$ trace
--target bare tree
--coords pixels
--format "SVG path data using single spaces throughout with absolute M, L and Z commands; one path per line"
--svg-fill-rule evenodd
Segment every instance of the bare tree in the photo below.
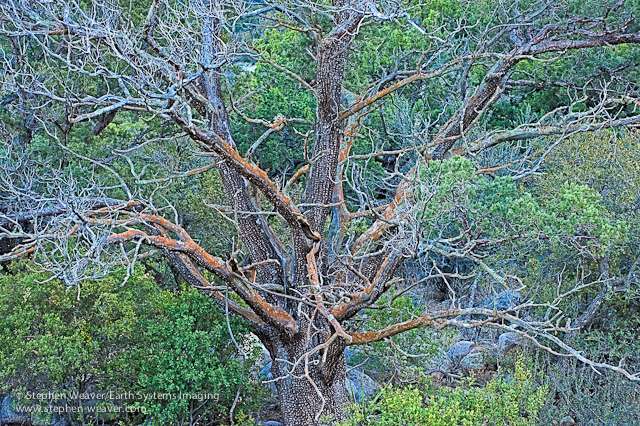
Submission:
M 636 380 L 640 377 L 620 367 L 591 361 L 558 336 L 572 330 L 556 303 L 546 306 L 548 314 L 540 320 L 525 320 L 524 311 L 538 305 L 529 301 L 507 311 L 454 304 L 448 309 L 424 314 L 380 330 L 364 331 L 355 319 L 401 281 L 396 274 L 405 260 L 434 253 L 445 259 L 465 259 L 501 283 L 514 279 L 486 265 L 483 255 L 510 238 L 484 238 L 461 231 L 455 238 L 424 233 L 418 220 L 425 191 L 416 196 L 421 166 L 454 155 L 479 155 L 499 145 L 521 152 L 516 142 L 545 135 L 565 135 L 611 127 L 638 125 L 636 87 L 604 72 L 583 84 L 573 81 L 538 81 L 517 68 L 522 62 L 542 67 L 549 62 L 578 56 L 583 51 L 640 43 L 640 36 L 623 1 L 604 9 L 601 16 L 574 16 L 559 2 L 499 2 L 487 22 L 467 22 L 464 16 L 435 28 L 424 28 L 412 17 L 427 5 L 414 2 L 334 0 L 330 3 L 303 1 L 151 0 L 144 26 L 136 27 L 118 1 L 100 0 L 95 2 L 6 0 L 0 4 L 0 31 L 3 51 L 2 92 L 15 95 L 14 108 L 29 115 L 63 152 L 111 175 L 116 188 L 69 189 L 68 195 L 42 194 L 26 185 L 14 156 L 5 160 L 0 225 L 4 241 L 15 241 L 0 259 L 4 260 L 57 246 L 60 255 L 71 247 L 59 245 L 73 235 L 79 244 L 65 266 L 72 282 L 91 264 L 104 271 L 103 252 L 121 253 L 125 263 L 136 259 L 145 246 L 161 250 L 187 282 L 210 293 L 231 311 L 248 319 L 273 359 L 272 369 L 286 425 L 322 424 L 324 415 L 341 419 L 347 401 L 344 348 L 383 340 L 410 329 L 432 326 L 489 327 L 515 331 L 557 355 L 575 357 L 595 368 L 612 369 Z M 94 121 L 94 132 L 99 134 L 118 113 L 127 111 L 169 124 L 214 159 L 211 164 L 162 178 L 136 181 L 136 185 L 158 185 L 147 199 L 103 159 L 83 157 L 65 146 L 65 129 L 84 121 Z M 219 172 L 229 204 L 216 207 L 235 225 L 240 243 L 227 259 L 209 254 L 166 208 L 153 203 L 162 182 L 200 173 L 213 168 Z M 296 117 L 276 117 L 273 122 L 252 119 L 241 111 L 241 98 L 229 103 L 224 71 L 241 55 L 254 56 L 314 95 L 317 106 L 313 124 Z M 440 100 L 450 108 L 433 120 L 403 130 L 401 125 L 387 131 L 416 142 L 396 149 L 374 146 L 370 154 L 354 155 L 350 150 L 380 102 L 419 84 L 435 81 L 449 93 Z M 234 141 L 230 112 L 266 128 L 256 144 L 293 123 L 310 127 L 308 164 L 303 165 L 285 182 L 277 183 L 249 158 L 242 158 Z M 387 70 L 372 86 L 355 95 L 345 90 L 345 71 L 358 52 L 352 50 L 364 28 L 393 21 L 418 40 L 429 40 L 428 46 L 406 54 L 414 61 L 397 60 L 396 69 Z M 312 81 L 258 53 L 236 26 L 246 21 L 259 25 L 294 29 L 309 38 L 315 73 Z M 497 102 L 520 88 L 564 87 L 568 104 L 507 129 L 490 128 L 484 118 Z M 360 163 L 383 157 L 391 159 L 384 190 L 392 196 L 380 203 L 364 186 Z M 507 164 L 492 165 L 485 172 L 509 168 L 522 177 L 538 172 L 539 163 L 520 162 L 519 170 L 509 158 Z M 435 267 L 424 280 L 450 279 L 460 275 Z M 369 217 L 371 226 L 355 235 L 348 232 L 351 223 Z M 56 190 L 74 185 L 53 173 Z M 225 287 L 238 295 L 242 304 L 225 298 Z M 303 179 L 300 197 L 286 195 Z M 287 227 L 288 233 L 277 233 L 270 218 Z M 473 70 L 484 70 L 478 85 L 469 76 Z M 602 282 L 610 285 L 613 278 L 603 271 Z M 573 108 L 588 99 L 587 108 Z M 591 314 L 578 322 L 589 323 Z

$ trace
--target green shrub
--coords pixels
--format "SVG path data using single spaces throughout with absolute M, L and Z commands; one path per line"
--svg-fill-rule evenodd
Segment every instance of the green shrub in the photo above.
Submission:
M 122 407 L 119 415 L 112 414 L 110 420 L 119 420 L 129 425 L 153 419 L 153 424 L 177 424 L 190 416 L 219 421 L 227 415 L 240 383 L 248 380 L 253 358 L 249 358 L 243 375 L 242 359 L 230 339 L 225 318 L 211 299 L 190 288 L 184 288 L 175 294 L 162 289 L 138 268 L 123 286 L 124 271 L 114 273 L 101 280 L 84 281 L 79 287 L 66 287 L 61 281 L 43 273 L 30 272 L 25 263 L 12 265 L 9 273 L 0 275 L 0 378 L 1 392 L 60 392 L 67 395 L 73 392 L 132 394 L 133 398 L 102 401 L 53 401 L 54 405 L 84 405 L 85 422 L 98 421 L 95 415 L 87 416 L 89 406 L 117 404 Z M 241 345 L 249 335 L 241 322 L 231 320 L 234 335 Z M 240 409 L 248 407 L 257 397 L 245 382 Z M 185 396 L 173 398 L 143 396 L 157 394 Z M 122 417 L 126 408 L 132 412 Z
M 475 164 L 463 157 L 454 157 L 443 161 L 433 161 L 422 167 L 416 189 L 417 200 L 420 207 L 417 219 L 424 227 L 427 234 L 436 234 L 442 230 L 448 230 L 446 235 L 455 236 L 467 227 L 478 233 L 493 237 L 524 234 L 533 239 L 540 237 L 540 233 L 553 239 L 569 239 L 578 234 L 586 233 L 597 240 L 584 245 L 596 252 L 602 251 L 610 245 L 619 244 L 626 240 L 626 223 L 615 219 L 603 204 L 601 195 L 588 185 L 572 182 L 559 183 L 553 192 L 545 198 L 538 197 L 509 176 L 493 178 L 476 174 Z
M 473 381 L 469 381 L 454 389 L 440 388 L 427 384 L 419 388 L 413 387 L 401 388 L 387 387 L 372 401 L 363 405 L 353 405 L 350 412 L 350 418 L 339 426 L 449 426 L 453 425 L 468 426 L 535 426 L 541 408 L 544 404 L 548 389 L 544 386 L 537 385 L 530 370 L 526 367 L 523 360 L 519 358 L 512 376 L 504 376 L 492 379 L 484 388 L 473 387 Z

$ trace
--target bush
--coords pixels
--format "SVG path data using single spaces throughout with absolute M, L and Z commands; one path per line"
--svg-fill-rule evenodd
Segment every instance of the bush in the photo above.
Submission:
M 183 289 L 175 294 L 162 290 L 145 274 L 138 270 L 122 285 L 124 272 L 114 273 L 101 280 L 85 281 L 78 287 L 67 288 L 61 281 L 45 274 L 30 272 L 23 263 L 11 266 L 9 274 L 0 275 L 0 383 L 4 387 L 0 391 L 34 392 L 60 392 L 66 395 L 75 392 L 130 394 L 133 398 L 102 401 L 52 401 L 53 405 L 79 405 L 87 413 L 87 408 L 115 404 L 123 407 L 119 414 L 111 414 L 109 420 L 119 420 L 128 425 L 151 420 L 158 424 L 180 423 L 191 417 L 218 421 L 226 417 L 241 381 L 246 382 L 253 358 L 247 361 L 247 370 L 243 375 L 242 359 L 230 339 L 225 318 L 212 300 L 193 289 Z M 236 338 L 241 345 L 248 336 L 246 328 L 239 321 L 230 321 Z M 257 396 L 246 391 L 251 388 L 245 383 L 240 409 L 249 407 Z M 96 418 L 87 419 L 85 414 L 84 422 L 97 422 Z M 163 397 L 143 398 L 154 393 Z M 132 413 L 123 415 L 124 407 Z
M 552 425 L 560 419 L 571 417 L 577 425 L 586 426 L 606 425 L 611 426 L 627 426 L 640 424 L 640 399 L 637 394 L 640 390 L 639 385 L 616 373 L 606 373 L 597 372 L 576 360 L 567 360 L 564 366 L 560 366 L 553 362 L 549 354 L 540 353 L 537 370 L 546 377 L 550 392 L 547 402 L 540 412 L 540 425 Z
M 350 412 L 351 418 L 339 426 L 366 426 L 370 425 L 383 426 L 448 426 L 452 425 L 469 426 L 535 426 L 541 408 L 544 404 L 548 389 L 544 386 L 537 385 L 530 370 L 525 367 L 525 363 L 519 358 L 512 376 L 504 376 L 492 379 L 484 388 L 473 388 L 473 381 L 467 382 L 455 389 L 439 388 L 426 384 L 419 389 L 415 387 L 397 388 L 387 387 L 373 401 L 363 405 L 353 405 Z

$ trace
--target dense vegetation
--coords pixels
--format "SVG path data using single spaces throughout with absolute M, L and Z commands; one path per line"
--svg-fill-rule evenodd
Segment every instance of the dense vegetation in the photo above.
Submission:
M 55 393 L 62 395 L 60 399 L 45 398 L 41 401 L 28 398 L 17 403 L 43 403 L 43 409 L 48 406 L 83 406 L 84 411 L 68 416 L 74 422 L 120 421 L 123 425 L 143 423 L 150 416 L 155 424 L 183 424 L 192 419 L 202 422 L 220 421 L 225 419 L 241 382 L 248 387 L 251 370 L 256 361 L 255 354 L 247 354 L 245 362 L 229 337 L 229 330 L 223 314 L 210 299 L 193 289 L 185 288 L 172 293 L 159 287 L 149 275 L 137 270 L 123 283 L 124 273 L 113 272 L 104 280 L 91 280 L 71 289 L 49 274 L 29 271 L 25 264 L 15 264 L 0 279 L 0 345 L 3 349 L 3 356 L 0 360 L 0 380 L 4 391 L 12 390 L 21 395 Z M 69 396 L 82 393 L 122 395 L 113 399 L 73 400 Z M 232 319 L 235 340 L 246 345 L 247 329 Z M 253 408 L 251 398 L 257 396 L 254 382 L 238 410 Z M 171 399 L 144 398 L 153 394 L 193 394 L 193 398 Z M 103 404 L 118 406 L 99 411 Z

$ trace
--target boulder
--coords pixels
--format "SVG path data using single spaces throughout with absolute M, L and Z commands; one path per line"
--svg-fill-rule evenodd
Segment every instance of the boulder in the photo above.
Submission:
M 446 351 L 446 357 L 455 365 L 459 364 L 460 361 L 471 352 L 471 350 L 477 345 L 471 341 L 463 341 L 459 341 Z
M 282 423 L 282 414 L 281 409 L 279 403 L 276 398 L 270 398 L 272 399 L 263 401 L 258 417 L 262 423 L 256 421 L 256 425 L 260 424 L 264 425 L 271 424 L 267 422 L 278 422 Z
M 355 369 L 352 369 L 347 373 L 346 384 L 347 391 L 356 402 L 361 403 L 374 397 L 378 392 L 380 387 L 378 383 L 369 376 Z
M 484 342 L 478 347 L 482 348 L 484 360 L 485 367 L 486 367 L 492 370 L 496 370 L 498 365 L 498 360 L 499 352 L 497 344 L 490 342 Z
M 474 351 L 465 356 L 460 362 L 461 367 L 466 370 L 479 370 L 485 368 L 485 359 L 483 351 Z
M 63 418 L 56 414 L 42 413 L 35 413 L 31 414 L 26 412 L 24 413 L 19 412 L 16 408 L 18 403 L 16 397 L 11 394 L 7 394 L 0 403 L 0 425 L 19 424 L 38 426 L 69 426 L 69 423 L 66 418 Z
M 504 355 L 516 348 L 525 344 L 522 337 L 518 334 L 514 332 L 508 332 L 500 335 L 498 341 L 498 352 L 500 355 Z
M 16 411 L 15 407 L 16 399 L 13 395 L 9 394 L 10 395 L 5 396 L 2 402 L 0 410 L 0 424 L 4 425 L 5 424 L 15 423 L 19 424 L 26 423 L 24 424 L 30 423 L 30 417 L 28 413 L 21 413 Z
M 500 311 L 511 309 L 517 306 L 520 302 L 520 298 L 521 296 L 519 292 L 511 290 L 507 290 L 501 292 L 490 298 L 484 300 L 476 306 L 480 308 L 493 309 Z
M 346 361 L 348 365 L 352 359 L 358 354 L 358 351 L 356 349 L 349 347 L 348 347 L 344 349 L 345 361 Z
M 443 372 L 447 372 L 447 373 L 455 371 L 455 367 L 452 361 L 445 355 L 439 357 L 435 359 L 428 363 L 427 369 L 424 374 L 431 374 L 438 371 Z
M 259 421 L 254 425 L 259 426 L 283 426 L 283 424 L 281 422 L 277 421 Z
M 440 356 L 428 362 L 427 367 L 426 374 L 430 374 L 438 371 L 446 373 L 451 373 L 457 371 L 460 365 L 460 361 L 472 351 L 476 346 L 475 342 L 462 340 L 454 344 Z
M 259 374 L 262 381 L 267 382 L 265 384 L 273 395 L 277 395 L 277 391 L 273 375 L 271 372 L 271 366 L 272 364 L 270 360 L 265 366 L 261 369 Z

